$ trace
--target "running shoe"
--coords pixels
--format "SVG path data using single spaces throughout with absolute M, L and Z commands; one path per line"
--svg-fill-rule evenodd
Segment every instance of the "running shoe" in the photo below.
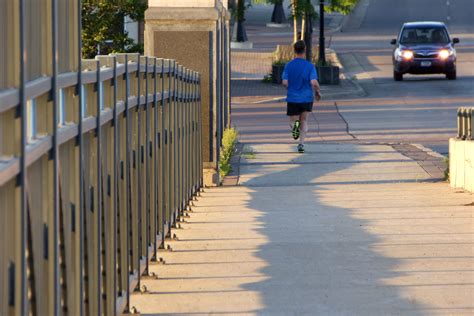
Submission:
M 299 153 L 303 153 L 305 152 L 304 147 L 304 145 L 302 144 L 298 144 L 297 149 Z
M 299 120 L 296 120 L 293 126 L 292 131 L 292 136 L 296 141 L 299 138 L 300 134 L 300 126 L 301 124 Z

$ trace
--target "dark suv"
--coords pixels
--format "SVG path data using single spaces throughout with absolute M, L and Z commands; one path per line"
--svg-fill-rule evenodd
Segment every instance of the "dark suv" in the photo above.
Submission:
M 453 38 L 451 39 L 445 24 L 440 22 L 411 22 L 403 25 L 397 39 L 392 39 L 391 44 L 396 46 L 393 53 L 393 62 L 394 68 L 393 75 L 395 80 L 399 81 L 403 80 L 403 74 L 431 74 L 444 73 L 447 79 L 452 80 L 456 80 L 456 51 L 453 44 L 459 43 L 459 38 Z

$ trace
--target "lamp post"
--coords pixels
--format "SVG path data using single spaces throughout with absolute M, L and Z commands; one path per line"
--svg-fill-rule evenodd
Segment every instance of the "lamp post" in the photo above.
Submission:
M 304 18 L 306 22 L 305 23 L 304 37 L 303 39 L 305 43 L 306 47 L 306 60 L 310 62 L 312 61 L 312 42 L 313 30 L 312 17 L 310 7 L 312 6 L 311 1 L 312 0 L 307 0 L 305 13 L 305 17 Z
M 320 0 L 320 27 L 319 48 L 319 53 L 318 64 L 322 66 L 326 64 L 325 53 L 325 47 L 324 26 L 324 0 Z

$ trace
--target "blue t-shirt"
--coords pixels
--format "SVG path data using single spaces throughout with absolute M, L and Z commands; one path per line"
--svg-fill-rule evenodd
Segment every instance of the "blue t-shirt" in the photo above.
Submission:
M 318 78 L 314 65 L 302 58 L 294 58 L 291 62 L 287 63 L 284 69 L 283 76 L 283 80 L 288 80 L 287 102 L 300 103 L 314 102 L 314 96 L 313 89 L 311 84 L 311 80 L 317 80 Z

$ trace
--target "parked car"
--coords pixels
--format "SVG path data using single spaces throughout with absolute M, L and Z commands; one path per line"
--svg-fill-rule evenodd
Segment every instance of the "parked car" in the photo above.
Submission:
M 452 80 L 456 80 L 456 52 L 454 45 L 460 42 L 458 38 L 451 38 L 447 28 L 445 24 L 441 22 L 411 22 L 403 24 L 397 39 L 392 39 L 391 44 L 396 46 L 393 52 L 393 74 L 394 80 L 399 81 L 403 80 L 403 74 L 436 74 L 441 73 L 445 74 L 447 79 Z

